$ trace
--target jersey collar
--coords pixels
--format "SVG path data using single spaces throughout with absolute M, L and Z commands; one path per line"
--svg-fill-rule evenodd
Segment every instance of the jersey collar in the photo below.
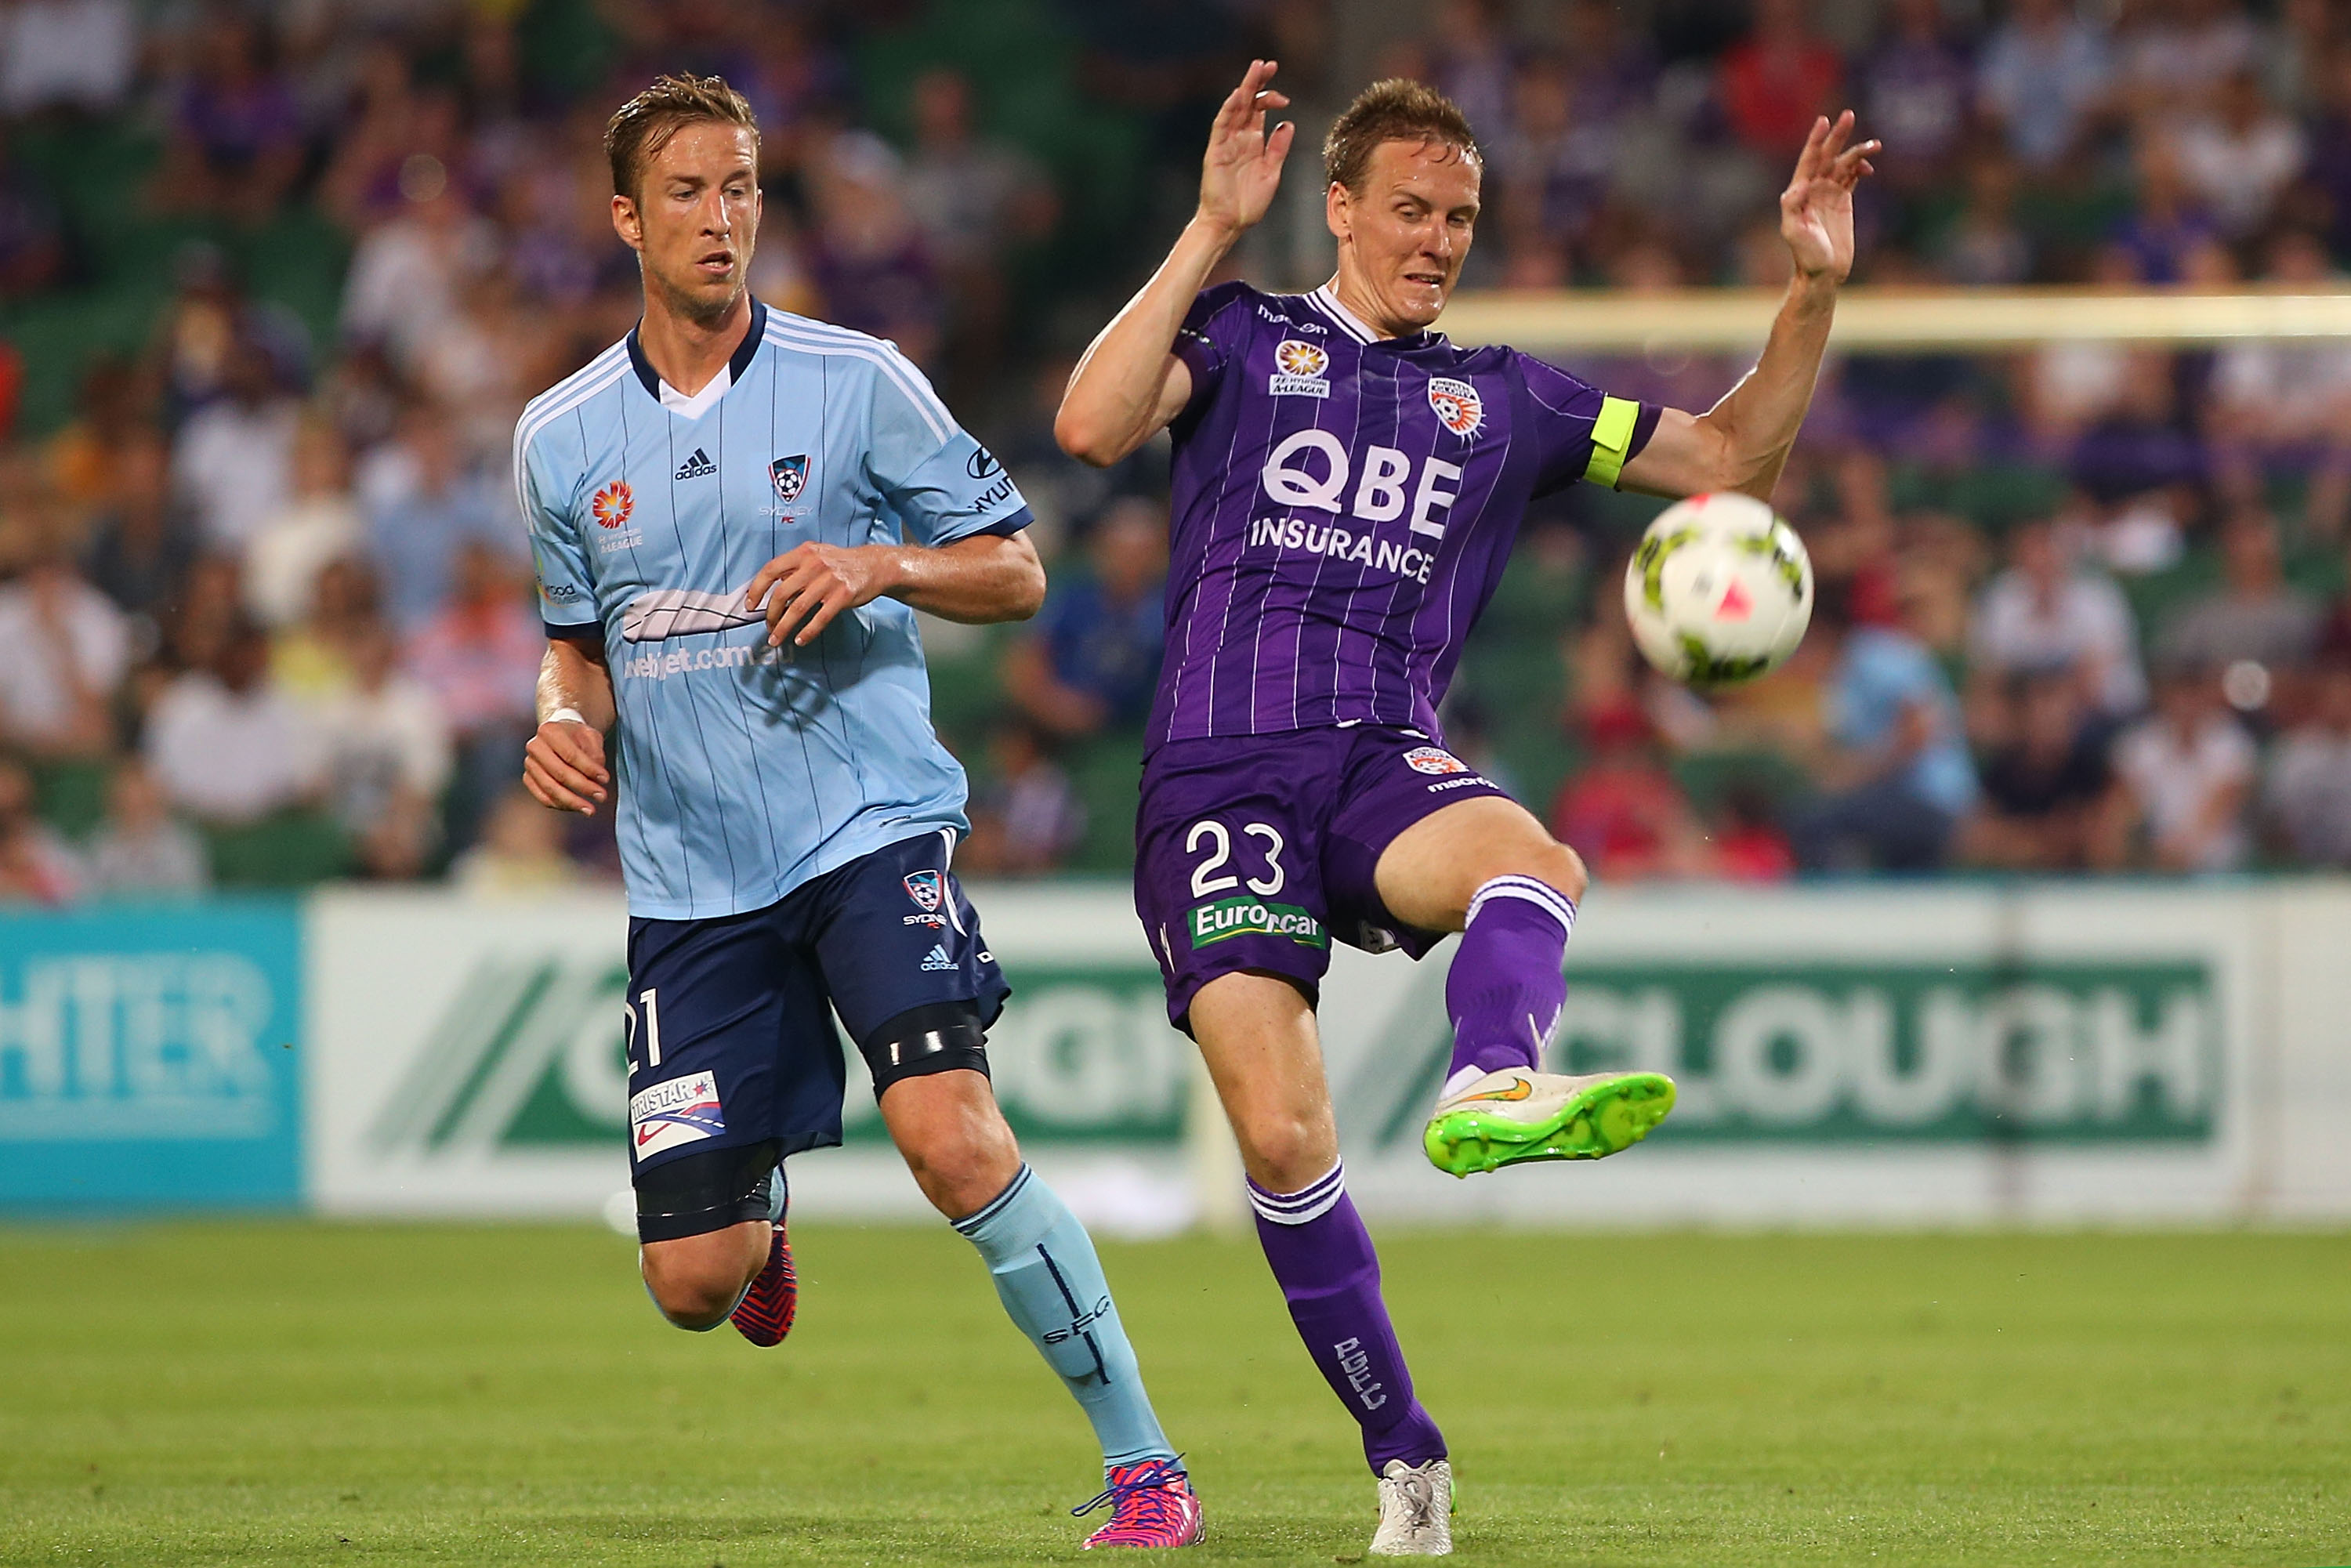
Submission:
M 631 363 L 642 385 L 662 406 L 688 419 L 697 418 L 709 410 L 746 373 L 762 341 L 768 313 L 765 305 L 755 297 L 750 299 L 751 312 L 748 330 L 730 358 L 727 365 L 698 392 L 690 397 L 664 383 L 646 358 L 640 342 L 642 321 L 627 335 L 626 345 Z
M 1326 283 L 1305 296 L 1307 302 L 1328 317 L 1343 330 L 1364 344 L 1383 343 L 1400 348 L 1416 348 L 1430 340 L 1434 334 L 1425 329 L 1391 339 L 1383 337 L 1340 301 L 1333 290 Z

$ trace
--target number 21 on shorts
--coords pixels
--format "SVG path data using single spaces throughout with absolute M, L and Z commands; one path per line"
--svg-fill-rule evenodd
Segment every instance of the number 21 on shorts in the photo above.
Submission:
M 639 1009 L 643 1013 L 643 1033 L 648 1053 L 644 1064 L 647 1069 L 659 1068 L 662 1061 L 659 1018 L 656 988 L 649 988 L 639 993 L 636 1008 L 623 1004 L 625 1053 L 633 1071 L 636 1061 L 636 1048 L 640 1031 Z
M 1190 894 L 1196 898 L 1205 898 L 1245 885 L 1241 875 L 1226 869 L 1233 855 L 1232 836 L 1224 823 L 1214 819 L 1203 819 L 1192 824 L 1186 833 L 1186 852 L 1196 858 L 1190 882 Z M 1242 837 L 1260 841 L 1266 875 L 1246 879 L 1247 889 L 1263 898 L 1280 894 L 1286 883 L 1286 873 L 1280 859 L 1285 844 L 1280 833 L 1270 824 L 1250 821 L 1240 826 Z

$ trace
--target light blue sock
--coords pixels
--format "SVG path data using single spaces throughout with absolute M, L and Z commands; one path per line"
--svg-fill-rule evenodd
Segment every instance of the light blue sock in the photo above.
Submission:
M 1047 1185 L 1024 1165 L 1003 1192 L 984 1207 L 953 1225 L 976 1246 L 991 1270 L 1001 1301 L 1013 1322 L 1031 1339 L 1086 1412 L 1103 1450 L 1105 1465 L 1174 1457 L 1149 1402 L 1132 1346 L 1117 1316 L 1110 1290 L 1087 1231 Z

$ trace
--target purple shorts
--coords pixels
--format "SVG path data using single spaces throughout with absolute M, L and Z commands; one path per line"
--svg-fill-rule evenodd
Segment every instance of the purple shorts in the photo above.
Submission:
M 1186 1030 L 1190 999 L 1210 978 L 1240 970 L 1268 971 L 1292 979 L 1312 999 L 1327 968 L 1331 938 L 1375 953 L 1401 946 L 1417 959 L 1444 935 L 1406 926 L 1386 909 L 1374 885 L 1380 854 L 1405 829 L 1454 801 L 1505 792 L 1416 729 L 1365 726 L 1166 742 L 1145 759 L 1137 823 L 1135 904 L 1164 971 L 1171 1022 Z

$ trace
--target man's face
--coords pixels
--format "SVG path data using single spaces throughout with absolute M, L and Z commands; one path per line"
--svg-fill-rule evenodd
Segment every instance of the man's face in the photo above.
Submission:
M 1326 196 L 1326 221 L 1340 242 L 1340 269 L 1375 307 L 1379 319 L 1371 324 L 1391 330 L 1414 331 L 1432 324 L 1443 310 L 1470 246 L 1479 204 L 1481 170 L 1457 147 L 1435 142 L 1389 141 L 1374 148 L 1359 193 L 1334 183 Z
M 647 290 L 675 314 L 700 323 L 714 323 L 727 314 L 744 292 L 762 207 L 758 174 L 756 139 L 748 129 L 719 121 L 697 120 L 678 128 L 643 167 L 635 199 L 615 194 L 611 205 L 613 225 L 622 239 L 640 253 Z

